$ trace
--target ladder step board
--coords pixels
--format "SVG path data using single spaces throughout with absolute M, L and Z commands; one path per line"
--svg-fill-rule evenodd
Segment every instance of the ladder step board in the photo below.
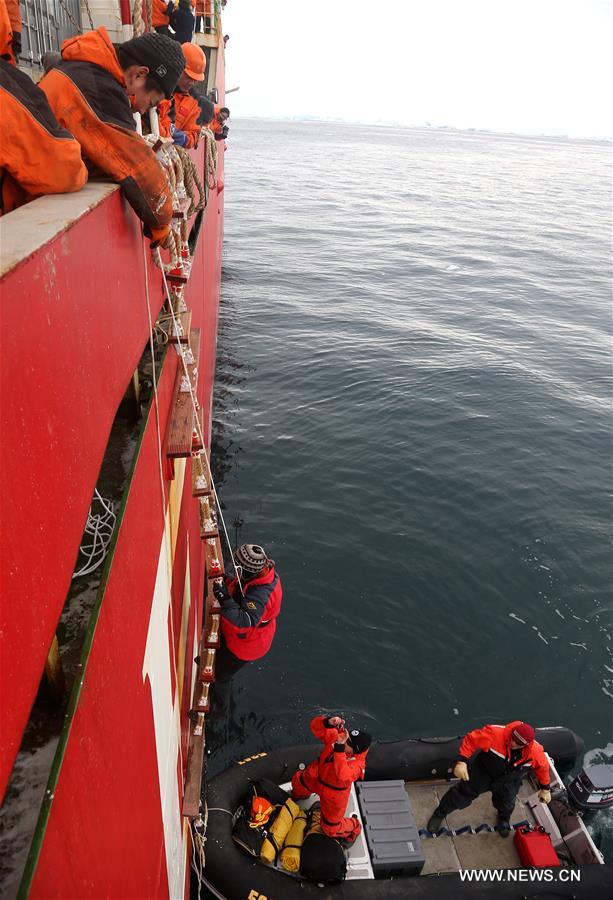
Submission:
M 206 570 L 209 579 L 214 579 L 220 577 L 224 574 L 224 570 L 220 539 L 217 537 L 206 540 L 205 548 L 206 560 Z
M 202 497 L 199 499 L 200 527 L 200 533 L 201 539 L 217 538 L 219 535 L 216 510 L 214 505 L 209 497 Z
M 186 220 L 188 217 L 188 211 L 192 202 L 188 196 L 179 200 L 176 200 L 173 205 L 173 219 Z
M 192 457 L 192 495 L 195 497 L 206 497 L 212 494 L 212 488 L 209 475 L 205 449 Z
M 172 403 L 172 411 L 167 433 L 166 448 L 166 455 L 170 458 L 186 458 L 192 455 L 194 424 L 195 418 L 189 382 L 191 382 L 192 391 L 195 397 L 195 381 L 197 373 L 200 344 L 200 329 L 193 329 L 190 334 L 190 346 L 183 351 L 193 361 L 187 363 L 187 377 L 185 373 L 182 361 L 178 366 Z
M 172 344 L 176 344 L 180 343 L 184 344 L 188 344 L 190 340 L 190 330 L 192 314 L 192 310 L 188 310 L 176 315 L 178 327 L 177 331 L 175 331 L 174 323 L 171 323 L 171 327 L 169 333 L 168 342 Z
M 183 817 L 196 818 L 200 812 L 202 777 L 203 762 L 205 745 L 205 712 L 196 711 L 194 716 L 190 710 L 190 729 L 188 747 L 185 786 L 182 808 Z

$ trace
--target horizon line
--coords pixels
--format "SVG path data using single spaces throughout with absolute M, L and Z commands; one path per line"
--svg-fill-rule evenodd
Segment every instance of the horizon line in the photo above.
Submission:
M 434 131 L 449 131 L 476 134 L 488 134 L 504 136 L 549 138 L 550 139 L 562 139 L 570 141 L 587 141 L 603 143 L 613 143 L 613 136 L 576 136 L 560 131 L 499 131 L 494 129 L 472 126 L 463 127 L 450 125 L 440 125 L 427 122 L 419 124 L 410 124 L 387 120 L 373 121 L 354 119 L 345 119 L 338 117 L 321 117 L 307 114 L 299 115 L 250 115 L 236 115 L 234 119 L 250 119 L 271 121 L 288 122 L 321 123 L 364 126 Z

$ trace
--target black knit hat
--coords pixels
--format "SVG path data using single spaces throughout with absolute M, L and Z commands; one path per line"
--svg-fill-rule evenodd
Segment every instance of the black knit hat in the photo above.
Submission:
M 361 753 L 368 749 L 371 743 L 371 736 L 369 733 L 355 729 L 350 731 L 347 743 L 355 753 Z
M 185 68 L 186 62 L 183 52 L 179 43 L 167 36 L 153 32 L 149 32 L 129 40 L 119 45 L 120 62 L 124 56 L 129 65 L 140 65 L 148 67 L 150 76 L 157 83 L 167 99 L 171 98 L 176 87 L 178 81 Z

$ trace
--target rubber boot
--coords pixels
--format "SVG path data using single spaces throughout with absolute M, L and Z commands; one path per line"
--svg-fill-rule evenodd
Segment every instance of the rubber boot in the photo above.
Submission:
M 433 813 L 429 820 L 427 824 L 427 830 L 431 833 L 437 833 L 441 826 L 443 820 L 446 814 L 441 810 L 440 806 L 438 806 Z
M 498 818 L 497 828 L 499 835 L 503 838 L 508 838 L 511 830 L 511 826 L 509 820 L 500 816 Z

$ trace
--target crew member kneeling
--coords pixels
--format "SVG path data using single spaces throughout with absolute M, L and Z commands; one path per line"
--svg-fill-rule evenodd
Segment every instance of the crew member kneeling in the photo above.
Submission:
M 319 795 L 321 803 L 321 826 L 324 833 L 339 840 L 346 846 L 352 844 L 361 833 L 361 825 L 357 818 L 345 816 L 352 783 L 364 777 L 366 760 L 372 737 L 368 733 L 357 730 L 346 731 L 344 720 L 339 716 L 328 717 L 318 716 L 313 719 L 310 726 L 314 736 L 324 742 L 324 751 L 306 769 L 297 771 L 292 778 L 292 796 L 296 799 L 305 799 L 315 792 Z
M 491 789 L 492 802 L 498 813 L 498 832 L 503 837 L 508 837 L 511 829 L 510 820 L 524 773 L 528 767 L 534 768 L 539 784 L 539 799 L 545 803 L 550 803 L 549 765 L 542 745 L 536 741 L 534 727 L 518 720 L 505 725 L 486 725 L 467 734 L 460 745 L 458 761 L 453 770 L 455 777 L 460 779 L 459 783 L 446 792 L 427 824 L 429 832 L 437 832 L 444 817 L 453 811 L 468 807 L 482 793 Z
M 282 596 L 281 580 L 275 569 L 275 561 L 268 559 L 262 546 L 252 544 L 243 544 L 234 552 L 234 559 L 242 583 L 236 578 L 224 578 L 224 584 L 216 585 L 213 592 L 220 603 L 222 644 L 217 656 L 216 669 L 216 681 L 227 682 L 245 665 L 264 656 L 270 648 L 276 629 L 276 620 L 280 612 Z

